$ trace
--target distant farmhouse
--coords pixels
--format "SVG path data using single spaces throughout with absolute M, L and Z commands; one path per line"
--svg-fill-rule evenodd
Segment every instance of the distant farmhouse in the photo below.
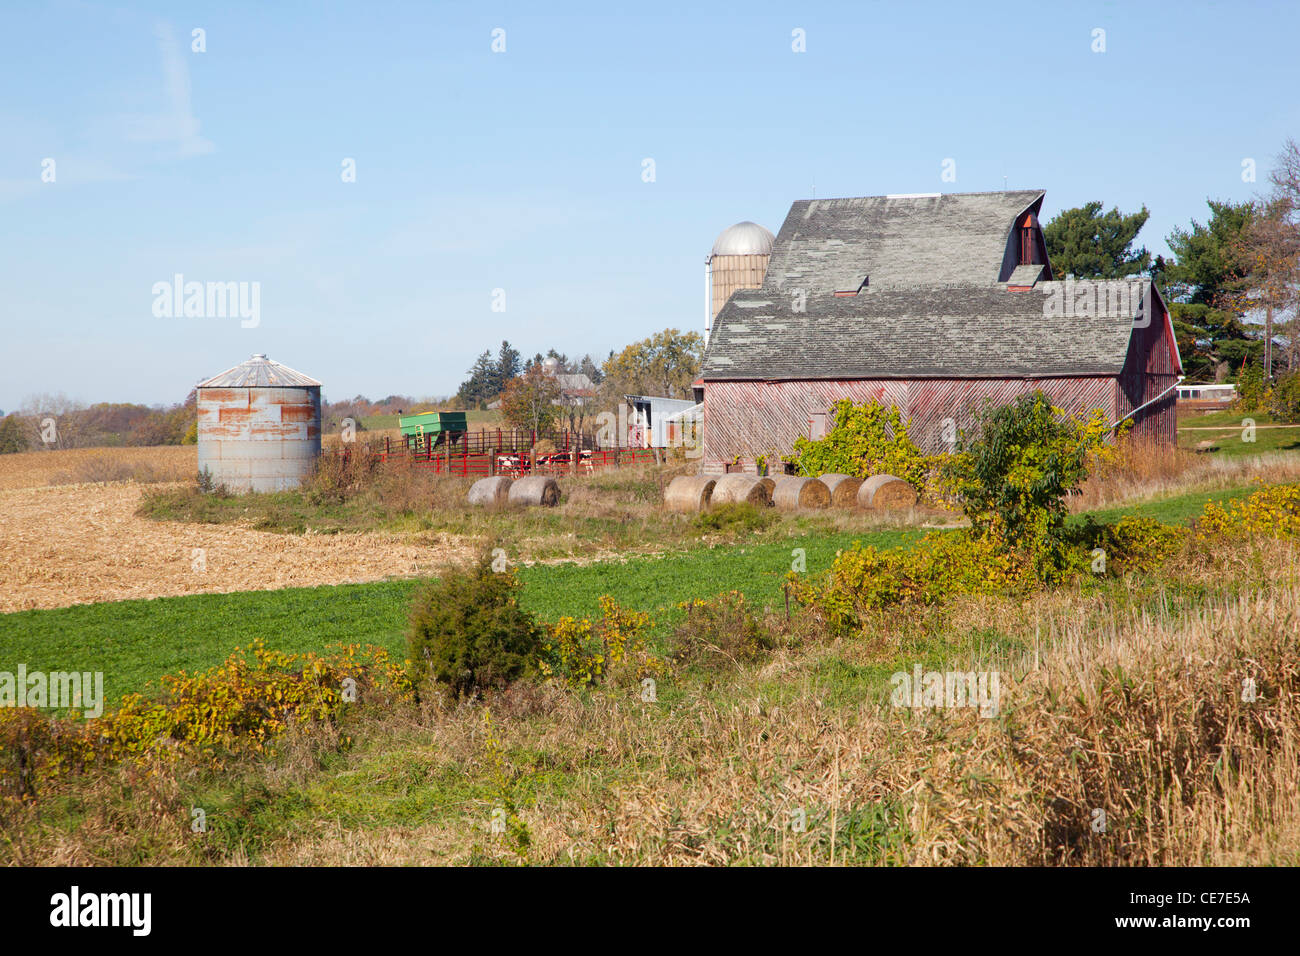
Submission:
M 1000 405 L 1037 388 L 1069 412 L 1102 408 L 1112 425 L 1131 418 L 1133 434 L 1153 442 L 1176 441 L 1175 406 L 1181 362 L 1167 308 L 1148 279 L 1085 283 L 1053 276 L 1039 222 L 1043 190 L 887 196 L 795 202 L 772 245 L 761 286 L 731 291 L 712 323 L 703 364 L 704 472 L 754 471 L 756 457 L 791 453 L 796 436 L 821 437 L 831 403 L 844 398 L 895 405 L 910 422 L 909 435 L 924 451 L 946 450 L 987 398 Z

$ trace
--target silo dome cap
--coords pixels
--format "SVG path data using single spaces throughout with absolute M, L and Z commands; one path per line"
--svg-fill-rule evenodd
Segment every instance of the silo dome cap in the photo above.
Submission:
M 775 241 L 774 235 L 767 229 L 751 221 L 743 221 L 724 230 L 717 238 L 712 248 L 711 256 L 750 255 L 770 255 Z
M 320 387 L 322 383 L 304 374 L 268 358 L 265 353 L 256 353 L 248 360 L 198 384 L 196 388 L 282 387 Z

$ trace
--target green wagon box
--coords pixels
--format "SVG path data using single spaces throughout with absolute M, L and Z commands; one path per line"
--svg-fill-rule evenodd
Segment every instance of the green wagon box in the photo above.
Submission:
M 398 421 L 400 432 L 409 442 L 412 438 L 418 443 L 428 440 L 434 445 L 447 441 L 453 441 L 468 430 L 465 411 L 441 411 L 401 417 Z

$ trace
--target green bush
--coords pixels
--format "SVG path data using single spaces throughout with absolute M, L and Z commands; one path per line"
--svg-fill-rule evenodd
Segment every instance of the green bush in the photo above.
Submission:
M 14 453 L 25 451 L 28 446 L 28 441 L 23 431 L 21 423 L 16 415 L 11 414 L 0 419 L 0 454 Z
M 779 519 L 768 509 L 760 509 L 748 503 L 729 502 L 699 513 L 692 522 L 698 530 L 705 532 L 754 532 L 763 530 Z
M 979 414 L 973 440 L 963 433 L 956 453 L 944 463 L 943 473 L 978 535 L 992 536 L 1031 552 L 1039 578 L 1049 583 L 1058 580 L 1074 559 L 1067 553 L 1065 495 L 1077 493 L 1088 474 L 1090 456 L 1101 447 L 1109 431 L 1103 411 L 1096 410 L 1088 420 L 1066 415 L 1038 390 L 1002 407 L 987 405 Z
M 698 599 L 678 604 L 686 613 L 685 620 L 674 630 L 669 657 L 677 664 L 739 664 L 758 660 L 776 645 L 775 635 L 758 618 L 741 592 L 732 590 L 709 599 Z
M 1242 369 L 1237 378 L 1236 385 L 1237 396 L 1234 405 L 1235 410 L 1247 413 L 1264 411 L 1269 407 L 1272 395 L 1272 387 L 1265 379 L 1261 365 L 1249 364 Z
M 483 689 L 503 687 L 516 679 L 532 675 L 543 648 L 544 632 L 535 619 L 519 606 L 516 595 L 520 584 L 512 571 L 493 571 L 493 559 L 486 555 L 470 570 L 448 570 L 441 578 L 420 588 L 414 596 L 407 636 L 408 676 L 417 687 L 428 678 L 447 686 L 459 698 Z
M 858 406 L 847 398 L 833 404 L 833 425 L 825 437 L 815 441 L 799 437 L 795 441 L 795 460 L 800 475 L 814 477 L 828 473 L 841 473 L 863 478 L 882 473 L 896 476 L 923 490 L 932 459 L 924 455 L 909 438 L 899 410 L 893 406 L 885 406 L 874 400 Z
M 1119 559 L 1122 569 L 1148 573 L 1161 567 L 1180 551 L 1191 534 L 1191 530 L 1184 526 L 1163 524 L 1153 519 L 1129 515 L 1123 517 L 1111 527 L 1105 540 L 1110 546 L 1109 552 Z
M 885 551 L 855 543 L 854 547 L 837 555 L 828 575 L 809 579 L 792 573 L 788 577 L 792 595 L 799 603 L 818 611 L 834 631 L 845 632 L 860 628 L 871 613 L 896 607 L 939 605 L 952 596 L 964 594 L 1015 595 L 1034 590 L 1039 584 L 1024 552 L 1009 547 L 994 534 L 981 536 L 962 530 L 929 534 L 916 547 Z
M 1300 369 L 1287 374 L 1278 380 L 1267 399 L 1267 409 L 1279 422 L 1290 423 L 1300 423 Z

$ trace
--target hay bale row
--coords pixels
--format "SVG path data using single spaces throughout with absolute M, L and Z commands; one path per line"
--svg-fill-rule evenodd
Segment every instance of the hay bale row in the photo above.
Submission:
M 775 479 L 774 490 L 772 494 L 772 503 L 780 510 L 824 509 L 831 505 L 832 497 L 831 491 L 822 481 L 812 478 L 792 476 L 782 476 Z
M 699 513 L 709 506 L 716 484 L 716 479 L 702 476 L 679 476 L 672 479 L 665 492 L 665 506 L 670 510 L 685 513 Z
M 830 506 L 838 509 L 843 508 L 851 509 L 857 505 L 859 490 L 863 480 L 843 473 L 827 473 L 816 479 L 827 488 L 830 494 Z
M 906 510 L 916 506 L 917 494 L 915 488 L 907 482 L 892 475 L 874 475 L 863 481 L 858 491 L 858 504 L 864 508 L 878 510 Z
M 769 491 L 764 479 L 760 479 L 754 476 L 738 474 L 728 474 L 718 480 L 713 490 L 712 505 L 731 503 L 739 504 L 745 503 L 760 507 L 767 507 L 771 502 Z
M 479 506 L 498 507 L 506 504 L 512 482 L 511 477 L 501 476 L 495 476 L 481 479 L 475 482 L 469 490 L 467 500 L 470 505 Z

